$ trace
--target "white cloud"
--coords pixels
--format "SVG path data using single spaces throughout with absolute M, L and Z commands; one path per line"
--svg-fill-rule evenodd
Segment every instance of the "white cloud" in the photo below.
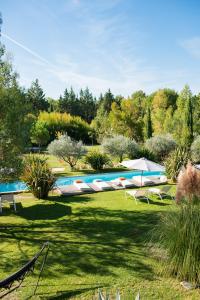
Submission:
M 200 37 L 192 37 L 194 38 L 186 39 L 180 42 L 180 45 L 191 55 L 195 58 L 200 59 Z

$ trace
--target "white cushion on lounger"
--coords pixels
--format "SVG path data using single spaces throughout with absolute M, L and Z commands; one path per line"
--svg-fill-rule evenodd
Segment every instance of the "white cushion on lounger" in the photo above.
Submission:
M 91 187 L 84 182 L 80 182 L 74 181 L 74 184 L 78 189 L 83 191 L 84 189 L 84 191 L 87 190 L 91 190 Z
M 148 178 L 144 176 L 138 175 L 140 176 L 134 176 L 132 177 L 134 181 L 135 180 L 139 185 L 140 183 L 140 186 L 142 181 L 142 185 L 148 185 L 154 184 L 153 181 Z
M 107 182 L 100 179 L 95 179 L 94 181 L 93 179 L 93 184 L 102 189 L 110 189 L 111 187 Z
M 113 181 L 117 183 L 117 184 L 126 188 L 135 186 L 131 181 L 127 179 L 122 179 L 118 178 Z

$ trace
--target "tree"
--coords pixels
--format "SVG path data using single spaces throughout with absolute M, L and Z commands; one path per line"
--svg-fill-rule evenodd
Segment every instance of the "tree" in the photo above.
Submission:
M 148 106 L 146 114 L 144 118 L 144 135 L 145 139 L 148 139 L 152 137 L 153 131 L 152 126 L 151 115 L 151 111 L 149 106 Z
M 191 143 L 193 139 L 193 106 L 194 106 L 192 94 L 188 85 L 185 85 L 178 98 L 177 103 L 177 109 L 175 113 L 174 122 L 175 137 L 179 142 L 182 145 L 191 145 Z
M 40 111 L 47 111 L 48 109 L 48 102 L 45 98 L 45 95 L 39 83 L 38 79 L 36 79 L 36 80 L 32 82 L 31 87 L 28 89 L 27 94 L 27 102 L 31 105 L 32 109 L 32 112 L 37 115 L 38 115 Z
M 64 95 L 60 97 L 59 102 L 59 107 L 61 112 L 66 112 L 72 115 L 77 115 L 79 112 L 80 111 L 79 102 L 75 93 L 72 87 L 71 87 L 69 91 L 68 91 L 67 87 L 66 90 L 65 88 Z
M 63 160 L 70 165 L 70 166 L 72 170 L 76 166 L 77 162 L 86 152 L 86 150 L 81 141 L 77 142 L 78 141 L 73 140 L 68 136 L 65 134 L 66 135 L 62 135 L 57 139 L 51 142 L 48 147 L 48 152 L 52 155 L 54 155 L 58 157 Z
M 38 121 L 33 127 L 31 131 L 31 141 L 39 146 L 39 149 L 42 145 L 46 145 L 50 139 L 50 137 L 48 129 L 46 128 L 46 124 L 44 122 Z
M 143 139 L 143 118 L 141 110 L 134 102 L 132 99 L 128 98 L 129 99 L 123 99 L 119 106 L 115 101 L 112 105 L 112 109 L 109 116 L 109 128 L 111 127 L 116 134 L 126 135 L 127 137 L 135 139 L 137 141 L 142 141 Z
M 169 153 L 176 148 L 176 143 L 174 139 L 168 134 L 166 135 L 161 135 L 155 136 L 147 140 L 145 144 L 146 148 L 154 154 L 157 158 L 160 161 L 164 160 Z
M 59 110 L 59 100 L 51 98 L 52 97 L 48 97 L 47 99 L 48 103 L 48 112 L 55 112 L 53 111 L 58 112 Z
M 120 163 L 123 159 L 123 158 L 125 155 L 134 156 L 134 152 L 136 154 L 138 147 L 135 141 L 130 139 L 130 138 L 120 135 L 116 135 L 113 137 L 104 139 L 102 146 L 105 152 L 111 155 L 118 157 Z
M 83 118 L 83 119 L 89 123 L 93 120 L 96 114 L 96 104 L 92 94 L 89 90 L 87 86 L 85 90 L 80 90 L 79 102 L 80 110 L 78 113 L 79 116 Z
M 112 94 L 110 89 L 104 94 L 103 98 L 101 94 L 101 98 L 99 102 L 99 105 L 102 106 L 103 111 L 107 113 L 109 113 L 111 110 L 111 106 L 112 104 L 115 100 L 114 95 Z
M 152 122 L 153 126 L 154 134 L 157 135 L 165 133 L 170 133 L 171 131 L 171 126 L 173 118 L 173 114 L 176 109 L 176 103 L 178 95 L 177 94 L 174 90 L 166 89 L 161 89 L 156 92 L 153 98 L 152 103 Z M 171 121 L 169 122 L 168 123 L 168 118 L 166 122 L 166 117 L 169 113 L 170 110 L 171 117 Z
M 0 179 L 1 181 L 10 179 L 15 178 L 19 175 L 21 168 L 21 152 L 25 145 L 27 134 L 27 127 L 26 120 L 27 108 L 24 90 L 20 87 L 17 80 L 18 76 L 16 72 L 13 69 L 12 63 L 7 59 L 6 54 L 6 50 L 4 46 L 0 43 L 0 171 L 1 169 Z

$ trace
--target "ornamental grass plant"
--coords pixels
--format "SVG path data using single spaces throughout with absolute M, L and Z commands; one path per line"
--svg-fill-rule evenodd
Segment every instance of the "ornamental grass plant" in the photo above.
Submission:
M 189 163 L 185 170 L 182 171 L 178 178 L 178 182 L 176 198 L 176 208 L 162 215 L 160 222 L 155 228 L 154 233 L 158 241 L 158 246 L 165 254 L 165 260 L 163 257 L 163 273 L 176 276 L 179 280 L 186 280 L 196 285 L 200 283 L 200 173 Z

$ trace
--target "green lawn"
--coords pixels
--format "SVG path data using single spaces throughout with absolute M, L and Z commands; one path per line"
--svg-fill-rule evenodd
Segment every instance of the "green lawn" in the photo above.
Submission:
M 33 299 L 98 299 L 93 297 L 98 288 L 107 289 L 113 293 L 118 287 L 125 299 L 134 299 L 128 296 L 132 291 L 134 295 L 140 290 L 141 299 L 200 299 L 200 294 L 198 290 L 192 291 L 184 291 L 175 278 L 165 278 L 159 275 L 160 264 L 148 250 L 146 242 L 149 230 L 153 228 L 159 217 L 159 213 L 173 208 L 172 201 L 168 199 L 162 202 L 153 197 L 150 205 L 141 202 L 137 206 L 132 199 L 125 199 L 123 191 L 116 191 L 69 197 L 71 198 L 53 196 L 47 201 L 33 199 L 30 194 L 23 194 L 18 200 L 18 211 L 16 215 L 6 208 L 0 218 L 0 278 L 3 278 L 17 269 L 38 251 L 43 242 L 47 240 L 51 242 L 47 264 L 37 294 Z M 35 275 L 27 277 L 21 288 L 10 299 L 27 299 L 33 291 L 39 266 L 35 270 Z
M 84 159 L 78 161 L 76 168 L 77 169 L 72 171 L 67 163 L 63 161 L 52 155 L 45 154 L 48 160 L 48 163 L 51 168 L 56 167 L 63 167 L 65 168 L 64 172 L 60 173 L 60 172 L 55 175 L 62 176 L 68 176 L 83 175 L 90 174 L 99 173 L 99 171 L 95 171 L 90 168 L 89 167 L 89 166 L 84 163 Z M 128 170 L 123 167 L 118 167 L 113 167 L 107 168 L 102 170 L 102 172 L 113 172 L 122 171 L 126 171 Z M 100 147 L 98 146 L 89 146 L 92 147 Z M 40 155 L 45 155 L 43 154 L 37 154 Z M 117 162 L 114 163 L 117 164 Z

